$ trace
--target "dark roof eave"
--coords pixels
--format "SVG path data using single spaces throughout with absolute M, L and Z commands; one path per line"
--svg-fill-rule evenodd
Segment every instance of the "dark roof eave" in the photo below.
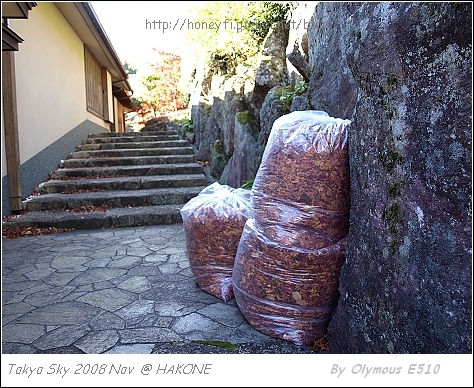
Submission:
M 114 95 L 121 104 L 125 107 L 131 110 L 134 110 L 132 106 L 131 93 L 129 93 L 125 90 L 120 88 L 113 88 L 115 89 L 113 92 Z
M 2 24 L 2 51 L 18 51 L 19 49 L 19 44 L 23 42 L 23 39 L 7 26 L 3 23 Z
M 131 92 L 133 95 L 133 91 L 130 84 L 128 80 L 128 79 L 129 78 L 117 81 L 112 82 L 115 83 L 123 83 L 126 87 L 121 89 L 127 90 Z M 128 77 L 128 75 L 126 76 Z
M 17 13 L 14 15 L 6 13 L 5 14 L 3 13 L 4 9 L 2 3 L 2 19 L 28 19 L 28 15 L 31 10 L 38 5 L 37 4 L 36 2 L 8 2 L 14 7 L 16 7 L 16 10 L 20 13 Z M 17 4 L 15 5 L 12 4 Z

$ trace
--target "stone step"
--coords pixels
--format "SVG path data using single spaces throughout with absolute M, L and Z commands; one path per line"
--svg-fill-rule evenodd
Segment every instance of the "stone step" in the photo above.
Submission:
M 193 187 L 179 187 L 133 190 L 119 190 L 100 192 L 90 192 L 70 194 L 62 194 L 58 193 L 38 195 L 29 197 L 24 203 L 24 210 L 29 212 L 34 211 L 59 210 L 70 210 L 88 206 L 99 207 L 104 206 L 117 208 L 130 207 L 184 204 L 194 197 L 198 195 L 205 186 L 197 186 Z
M 139 132 L 101 132 L 97 133 L 89 134 L 88 138 L 114 137 L 134 137 L 139 138 L 148 135 L 154 135 L 158 133 L 159 134 L 167 135 L 171 134 L 173 135 L 177 134 L 177 130 L 161 130 L 161 131 Z
M 44 194 L 61 193 L 63 194 L 81 191 L 98 191 L 127 190 L 136 190 L 160 188 L 171 187 L 181 187 L 206 186 L 206 177 L 202 174 L 189 174 L 146 176 L 127 177 L 97 178 L 89 179 L 85 178 L 70 180 L 49 180 L 39 185 L 39 193 Z
M 83 140 L 82 144 L 89 144 L 112 143 L 141 142 L 168 141 L 171 140 L 180 140 L 178 134 L 159 134 L 155 135 L 149 135 L 140 137 L 132 136 L 107 137 L 91 137 L 87 139 Z
M 178 131 L 173 129 L 168 129 L 166 130 L 156 130 L 144 131 L 146 130 L 141 131 L 139 136 L 149 136 L 173 134 L 178 134 Z
M 189 163 L 194 162 L 194 157 L 193 153 L 188 155 L 171 155 L 151 156 L 129 157 L 120 157 L 80 159 L 66 159 L 60 162 L 60 168 L 66 168 L 101 167 L 114 166 L 137 165 L 162 164 L 166 164 Z
M 168 147 L 164 148 L 144 148 L 124 149 L 94 150 L 86 151 L 82 150 L 71 153 L 68 157 L 68 159 L 102 158 L 121 157 L 153 156 L 172 155 L 194 155 L 194 150 L 190 147 Z
M 95 143 L 83 144 L 78 147 L 78 151 L 106 150 L 119 149 L 149 148 L 162 148 L 185 147 L 189 147 L 189 141 L 185 140 L 158 140 L 160 141 L 146 142 L 136 142 L 114 143 Z
M 143 165 L 118 166 L 108 167 L 74 168 L 62 168 L 54 170 L 50 174 L 50 179 L 61 179 L 76 178 L 80 177 L 87 178 L 111 177 L 116 176 L 122 177 L 127 176 L 142 176 L 165 175 L 190 174 L 203 174 L 203 167 L 194 162 L 193 163 L 173 164 Z
M 89 211 L 50 211 L 28 212 L 17 217 L 3 224 L 3 228 L 15 228 L 36 227 L 43 228 L 54 227 L 60 229 L 64 228 L 83 229 L 97 229 L 115 227 L 126 227 L 181 223 L 182 219 L 180 213 L 183 204 L 177 204 L 173 205 L 164 205 L 133 207 L 129 208 L 113 208 L 105 210 Z
M 180 210 L 187 202 L 198 195 L 208 184 L 203 166 L 195 162 L 194 152 L 188 141 L 179 139 L 176 131 L 158 131 L 151 133 L 105 133 L 91 134 L 67 159 L 60 161 L 59 167 L 50 173 L 49 179 L 38 186 L 37 193 L 23 200 L 23 213 L 2 224 L 4 228 L 27 227 L 66 229 L 88 229 L 182 223 Z

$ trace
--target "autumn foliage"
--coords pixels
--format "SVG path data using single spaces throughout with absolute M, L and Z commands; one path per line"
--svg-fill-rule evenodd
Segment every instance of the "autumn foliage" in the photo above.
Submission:
M 145 89 L 144 95 L 135 100 L 135 109 L 141 120 L 140 124 L 144 124 L 150 118 L 162 116 L 180 109 L 186 108 L 186 104 L 183 101 L 182 94 L 179 89 L 181 77 L 181 57 L 175 54 L 154 49 L 153 50 L 157 55 L 157 61 L 150 64 L 151 70 L 151 74 L 143 77 L 141 81 Z

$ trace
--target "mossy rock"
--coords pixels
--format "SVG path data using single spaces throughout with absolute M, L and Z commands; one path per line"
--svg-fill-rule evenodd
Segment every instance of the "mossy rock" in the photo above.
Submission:
M 256 122 L 253 114 L 251 111 L 247 110 L 248 111 L 245 111 L 237 113 L 237 119 L 240 124 L 244 125 L 248 124 L 249 125 L 254 125 Z

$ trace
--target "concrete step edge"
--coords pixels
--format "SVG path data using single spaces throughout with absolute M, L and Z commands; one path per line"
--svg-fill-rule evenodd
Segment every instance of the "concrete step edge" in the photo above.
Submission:
M 83 140 L 82 144 L 87 144 L 108 143 L 128 143 L 132 142 L 136 143 L 145 142 L 166 141 L 173 140 L 181 140 L 177 134 L 168 134 L 166 135 L 150 135 L 138 137 L 102 137 L 88 138 Z
M 44 228 L 53 227 L 61 229 L 63 228 L 84 229 L 95 229 L 115 227 L 125 227 L 166 224 L 174 224 L 182 222 L 180 211 L 182 204 L 175 205 L 161 205 L 130 208 L 115 208 L 102 211 L 73 212 L 69 211 L 51 211 L 31 212 L 20 215 L 3 224 L 3 229 L 24 228 L 31 227 Z
M 188 154 L 184 155 L 168 155 L 148 156 L 126 157 L 95 158 L 73 159 L 65 159 L 60 162 L 59 168 L 70 167 L 72 168 L 77 167 L 111 166 L 130 165 L 165 164 L 190 163 L 194 161 L 194 154 Z
M 173 205 L 185 203 L 195 196 L 197 196 L 205 186 L 193 186 L 189 187 L 179 187 L 147 189 L 106 191 L 65 194 L 56 193 L 39 195 L 30 197 L 23 201 L 23 206 L 26 211 L 35 211 L 58 210 L 76 209 L 82 206 L 106 206 L 114 208 L 131 207 L 162 205 Z
M 183 173 L 187 174 L 191 172 L 198 173 L 202 171 L 203 167 L 195 162 L 190 163 L 158 164 L 120 166 L 108 167 L 60 168 L 55 170 L 50 173 L 50 178 L 69 177 L 79 177 L 77 176 L 85 177 L 89 176 L 100 177 L 111 177 L 115 175 L 144 176 L 158 175 L 179 174 Z
M 194 154 L 192 147 L 165 147 L 163 148 L 147 148 L 125 149 L 117 149 L 85 150 L 76 151 L 69 154 L 68 159 L 77 159 L 96 158 L 100 157 L 104 158 L 115 157 L 127 157 L 150 156 L 177 156 Z
M 169 134 L 173 134 L 173 135 L 177 134 L 177 130 L 173 130 L 169 129 L 171 130 L 151 131 L 147 132 L 147 134 L 144 134 L 144 132 L 103 132 L 93 133 L 89 134 L 89 138 L 94 138 L 115 137 L 119 138 L 122 137 L 141 137 L 145 135 L 145 136 L 149 133 L 154 133 L 165 134 L 165 135 Z
M 78 147 L 78 151 L 107 150 L 127 149 L 148 148 L 161 148 L 172 147 L 170 148 L 179 147 L 188 147 L 190 143 L 186 140 L 161 140 L 163 141 L 143 142 L 136 142 L 114 143 L 93 143 L 83 144 Z
M 178 187 L 201 186 L 206 184 L 206 176 L 202 173 L 200 174 L 159 175 L 151 176 L 111 177 L 93 178 L 85 178 L 70 180 L 53 179 L 43 182 L 38 186 L 39 192 L 43 194 L 54 193 L 61 193 L 64 191 L 87 190 L 96 190 L 101 189 L 110 191 L 117 190 L 133 190 L 172 187 Z

